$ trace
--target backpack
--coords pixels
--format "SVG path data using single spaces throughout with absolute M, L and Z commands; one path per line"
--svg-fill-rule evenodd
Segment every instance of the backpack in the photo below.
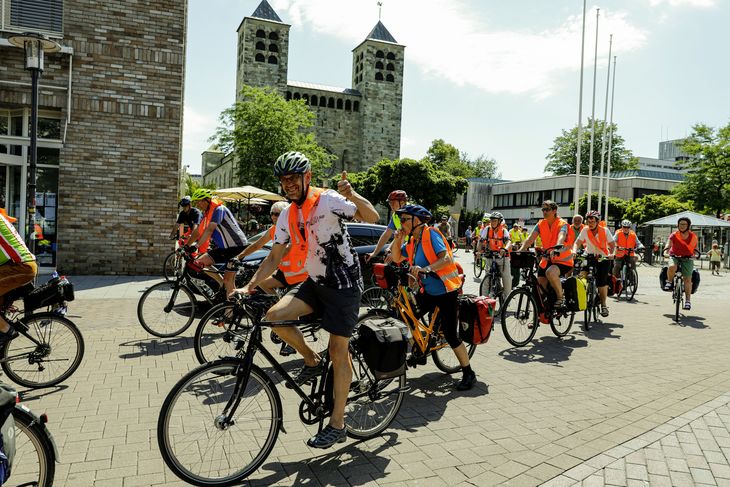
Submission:
M 15 423 L 12 414 L 16 404 L 17 398 L 17 392 L 11 387 L 5 384 L 0 383 L 0 485 L 4 484 L 10 476 L 15 452 Z
M 609 279 L 608 288 L 608 296 L 620 295 L 623 289 L 623 284 L 621 279 L 616 277 L 612 274 L 609 274 L 608 279 Z
M 460 295 L 458 298 L 458 311 L 459 335 L 462 340 L 467 343 L 477 345 L 488 342 L 493 326 L 493 319 L 495 310 L 497 303 L 495 299 L 489 297 L 470 295 Z
M 374 317 L 363 321 L 358 328 L 356 342 L 357 348 L 361 353 L 366 363 L 373 373 L 376 379 L 385 379 L 397 377 L 405 373 L 406 363 L 406 354 L 411 336 L 408 326 L 403 322 L 393 318 Z
M 571 311 L 582 311 L 586 309 L 587 305 L 587 279 L 575 277 L 571 277 L 564 280 L 562 284 L 567 309 Z

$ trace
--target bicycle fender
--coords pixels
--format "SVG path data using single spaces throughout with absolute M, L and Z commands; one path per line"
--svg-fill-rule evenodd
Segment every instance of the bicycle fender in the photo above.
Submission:
M 60 463 L 60 457 L 56 442 L 53 436 L 43 420 L 26 406 L 22 404 L 15 405 L 33 418 L 31 425 L 37 424 L 41 425 L 43 431 L 49 440 L 52 446 L 55 455 L 55 459 L 56 463 Z

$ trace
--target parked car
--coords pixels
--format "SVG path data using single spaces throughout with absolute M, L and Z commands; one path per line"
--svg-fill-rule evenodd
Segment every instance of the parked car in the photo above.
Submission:
M 365 288 L 369 287 L 372 280 L 372 263 L 366 264 L 364 259 L 366 255 L 373 251 L 380 237 L 387 227 L 379 224 L 355 223 L 346 223 L 347 229 L 352 241 L 354 248 L 358 255 L 363 276 Z M 260 264 L 270 251 L 273 242 L 268 242 L 263 248 L 251 254 L 244 259 L 245 262 Z M 253 243 L 264 235 L 269 229 L 257 234 L 249 238 L 249 243 Z M 375 258 L 375 261 L 382 262 L 384 252 L 382 250 L 380 255 Z

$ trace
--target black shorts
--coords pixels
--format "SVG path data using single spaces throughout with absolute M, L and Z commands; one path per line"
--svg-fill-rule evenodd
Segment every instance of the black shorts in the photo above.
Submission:
M 285 276 L 282 270 L 281 269 L 277 269 L 277 270 L 271 277 L 275 280 L 282 284 L 283 287 L 288 287 L 289 285 L 286 280 Z
M 218 248 L 208 251 L 207 254 L 213 259 L 215 263 L 225 263 L 229 260 L 235 257 L 243 251 L 247 247 L 243 246 L 235 246 L 237 247 L 222 248 Z
M 560 277 L 564 277 L 569 274 L 573 271 L 573 267 L 564 264 L 554 263 L 543 268 L 540 266 L 538 266 L 537 277 L 545 277 L 547 269 L 552 265 L 557 266 L 560 271 Z
M 612 269 L 612 261 L 607 259 L 600 260 L 602 261 L 591 260 L 589 265 L 593 268 L 593 272 L 596 280 L 596 286 L 601 287 L 609 285 L 609 275 Z
M 301 300 L 313 308 L 315 314 L 322 317 L 322 327 L 331 334 L 350 338 L 357 323 L 360 304 L 361 289 L 357 286 L 343 289 L 332 288 L 315 283 L 312 279 L 308 278 L 290 291 L 296 298 Z

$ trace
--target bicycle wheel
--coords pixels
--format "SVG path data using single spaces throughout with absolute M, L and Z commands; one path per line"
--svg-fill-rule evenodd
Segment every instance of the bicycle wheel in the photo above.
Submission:
M 597 304 L 597 297 L 596 292 L 595 285 L 593 281 L 591 281 L 588 288 L 587 293 L 587 297 L 586 308 L 584 311 L 584 330 L 586 331 L 590 330 L 591 321 L 596 321 L 596 317 L 595 308 Z
M 476 256 L 473 264 L 475 277 L 478 278 L 480 277 L 484 269 L 484 261 L 483 257 L 479 256 L 477 258 Z
M 234 303 L 226 302 L 217 305 L 210 309 L 201 319 L 196 329 L 194 337 L 194 349 L 196 357 L 201 365 L 221 358 L 235 356 L 237 352 L 245 343 L 252 326 L 252 321 L 246 312 Z
M 345 411 L 345 424 L 348 436 L 355 439 L 369 439 L 379 435 L 390 425 L 395 418 L 401 406 L 405 395 L 406 377 L 405 373 L 395 378 L 376 381 L 372 373 L 362 357 L 357 351 L 355 346 L 351 346 L 351 352 L 353 375 Z
M 523 288 L 517 288 L 506 298 L 501 310 L 501 320 L 503 333 L 508 342 L 514 346 L 519 347 L 524 346 L 532 340 L 536 333 L 538 325 L 538 319 L 537 306 L 535 302 L 527 289 Z
M 173 337 L 185 331 L 192 323 L 195 317 L 196 307 L 196 301 L 192 292 L 184 285 L 178 285 L 177 281 L 165 281 L 156 284 L 147 289 L 142 295 L 137 307 L 137 316 L 142 327 L 151 334 L 158 337 Z
M 679 284 L 675 279 L 675 284 L 673 293 L 674 293 L 673 297 L 675 302 L 675 314 L 674 321 L 678 323 L 680 316 L 680 310 L 682 306 L 682 303 L 684 295 L 683 284 L 680 279 Z
M 497 275 L 487 272 L 480 285 L 479 295 L 490 297 L 498 301 L 500 307 L 504 301 L 504 297 L 501 278 L 501 275 Z
M 228 486 L 238 484 L 256 470 L 265 460 L 275 445 L 282 422 L 282 409 L 280 397 L 271 379 L 257 366 L 253 364 L 245 390 L 241 394 L 241 401 L 230 424 L 222 424 L 223 411 L 234 391 L 237 380 L 236 373 L 242 362 L 230 357 L 200 366 L 187 374 L 177 382 L 165 399 L 160 412 L 157 428 L 158 445 L 165 463 L 182 480 L 197 486 Z
M 23 405 L 16 405 L 12 413 L 15 423 L 15 455 L 13 460 L 12 475 L 5 486 L 27 486 L 52 487 L 55 473 L 56 453 L 45 426 Z
M 627 278 L 624 285 L 624 290 L 627 302 L 633 299 L 638 287 L 638 273 L 636 269 L 632 267 L 627 273 Z
M 557 337 L 562 337 L 566 336 L 569 332 L 573 324 L 575 317 L 575 312 L 568 312 L 567 315 L 562 314 L 552 317 L 550 321 L 550 325 L 553 332 Z
M 394 298 L 392 291 L 382 288 L 378 286 L 374 286 L 367 289 L 362 293 L 360 303 L 361 307 L 364 307 L 368 309 L 388 309 Z
M 1 368 L 12 381 L 25 387 L 34 388 L 49 387 L 60 383 L 72 375 L 80 365 L 85 350 L 83 338 L 76 325 L 67 318 L 51 313 L 36 313 L 20 319 L 28 328 L 27 335 L 21 334 L 13 340 L 5 344 L 0 352 Z M 40 344 L 34 343 L 28 336 L 38 341 Z
M 444 347 L 433 351 L 431 354 L 433 361 L 437 368 L 443 372 L 449 374 L 455 373 L 461 370 L 462 368 L 451 347 L 447 345 Z M 472 357 L 476 350 L 476 345 L 464 343 L 466 347 L 469 359 Z M 439 336 L 438 345 L 446 343 L 444 336 Z
M 178 276 L 182 269 L 182 257 L 174 251 L 166 256 L 163 266 L 163 276 L 165 280 L 170 281 L 175 280 Z

